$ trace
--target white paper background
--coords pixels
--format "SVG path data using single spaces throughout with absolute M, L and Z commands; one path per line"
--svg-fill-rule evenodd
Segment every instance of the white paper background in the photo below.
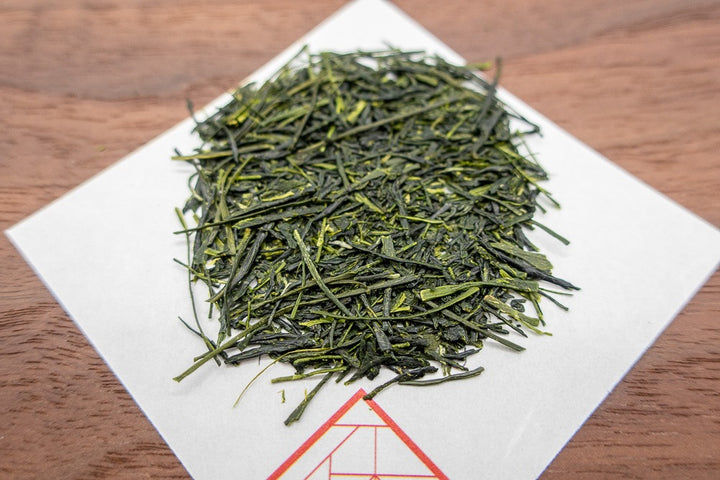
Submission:
M 554 263 L 556 274 L 584 288 L 566 303 L 572 308 L 568 314 L 544 302 L 551 337 L 512 338 L 529 348 L 519 355 L 490 342 L 474 360 L 487 368 L 479 378 L 420 390 L 394 386 L 375 399 L 450 479 L 536 478 L 584 421 L 714 270 L 720 257 L 720 235 L 717 230 L 633 178 L 504 91 L 502 97 L 531 120 L 541 124 L 545 136 L 529 143 L 552 177 L 545 185 L 562 204 L 562 210 L 549 212 L 541 221 L 573 241 L 568 247 L 537 231 L 532 237 Z M 330 384 L 315 399 L 300 423 L 288 428 L 281 423 L 315 382 L 270 385 L 269 379 L 288 372 L 275 366 L 250 388 L 237 408 L 231 408 L 238 394 L 259 369 L 253 364 L 239 368 L 216 368 L 211 362 L 179 384 L 172 381 L 203 349 L 197 338 L 182 327 L 176 316 L 191 320 L 185 273 L 171 258 L 185 258 L 184 239 L 171 233 L 179 228 L 173 209 L 186 200 L 188 167 L 168 160 L 174 148 L 189 153 L 197 144 L 189 119 L 128 156 L 109 169 L 9 230 L 8 235 L 115 373 L 189 471 L 197 479 L 237 478 L 260 479 L 268 476 L 358 388 L 373 389 L 373 383 L 361 382 L 348 387 Z M 393 6 L 380 0 L 352 2 L 255 74 L 252 79 L 264 79 L 306 43 L 314 50 L 394 47 L 427 49 L 455 62 L 463 60 Z M 279 390 L 284 389 L 288 403 L 281 403 Z

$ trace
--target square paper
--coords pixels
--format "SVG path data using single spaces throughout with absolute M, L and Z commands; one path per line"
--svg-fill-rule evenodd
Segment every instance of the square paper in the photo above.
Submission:
M 219 369 L 210 362 L 179 384 L 172 381 L 203 348 L 198 339 L 178 323 L 177 316 L 191 318 L 185 271 L 171 260 L 185 257 L 184 237 L 172 234 L 179 226 L 173 210 L 187 199 L 188 166 L 168 160 L 175 148 L 188 153 L 197 145 L 190 118 L 6 232 L 117 376 L 195 479 L 329 478 L 339 473 L 393 474 L 394 478 L 517 479 L 537 477 L 608 393 L 715 269 L 720 256 L 720 235 L 716 229 L 627 174 L 504 90 L 499 97 L 543 129 L 544 137 L 533 139 L 530 146 L 552 178 L 544 185 L 564 207 L 549 211 L 541 221 L 573 241 L 567 248 L 542 233 L 532 237 L 555 265 L 554 273 L 584 289 L 566 302 L 571 310 L 565 313 L 544 302 L 551 337 L 532 337 L 522 342 L 529 349 L 518 355 L 490 343 L 476 358 L 487 370 L 476 379 L 419 390 L 397 386 L 382 392 L 371 404 L 358 400 L 358 387 L 370 391 L 377 383 L 362 381 L 348 387 L 330 383 L 316 397 L 300 422 L 288 428 L 282 422 L 317 380 L 273 386 L 268 379 L 288 372 L 277 365 L 253 384 L 235 409 L 234 399 L 265 364 Z M 252 76 L 252 80 L 263 80 L 307 43 L 313 51 L 384 48 L 424 49 L 459 63 L 461 58 L 392 5 L 381 0 L 359 0 L 349 4 Z M 225 95 L 214 102 L 215 107 L 229 99 Z

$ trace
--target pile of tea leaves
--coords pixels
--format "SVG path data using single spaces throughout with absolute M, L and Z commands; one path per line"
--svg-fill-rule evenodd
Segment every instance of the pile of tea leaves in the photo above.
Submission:
M 175 378 L 180 381 L 209 360 L 235 365 L 266 356 L 292 366 L 294 374 L 271 380 L 277 382 L 318 376 L 319 382 L 285 422 L 297 421 L 308 402 L 328 380 L 349 383 L 361 378 L 375 379 L 383 368 L 394 372 L 393 378 L 377 386 L 368 397 L 394 383 L 422 385 L 476 376 L 483 368 L 466 368 L 466 359 L 481 350 L 485 341 L 494 341 L 518 352 L 524 348 L 508 338 L 511 331 L 525 337 L 527 330 L 544 334 L 540 299 L 551 295 L 546 283 L 569 290 L 577 287 L 552 275 L 550 261 L 526 238 L 525 229 L 541 228 L 561 241 L 567 241 L 533 219 L 541 196 L 557 204 L 538 183 L 548 176 L 531 155 L 521 153 L 524 136 L 538 133 L 538 128 L 506 107 L 496 96 L 497 79 L 490 83 L 474 73 L 477 66 L 458 66 L 422 52 L 388 51 L 300 54 L 264 85 L 245 84 L 232 93 L 232 100 L 195 127 L 203 143 L 194 153 L 173 157 L 191 163 L 195 172 L 190 179 L 191 195 L 180 215 L 189 242 L 187 264 L 191 282 L 203 281 L 220 327 L 217 339 L 208 338 L 197 319 L 194 329 L 208 348 L 187 371 Z M 193 215 L 197 225 L 189 226 L 183 217 Z

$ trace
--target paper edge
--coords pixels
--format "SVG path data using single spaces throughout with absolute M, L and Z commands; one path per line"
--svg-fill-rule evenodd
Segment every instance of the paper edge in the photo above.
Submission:
M 720 260 L 717 260 L 715 264 L 703 275 L 701 276 L 702 280 L 692 289 L 690 295 L 685 298 L 678 306 L 675 310 L 670 313 L 655 335 L 646 343 L 636 357 L 620 375 L 617 380 L 610 387 L 605 394 L 589 412 L 578 426 L 575 428 L 567 439 L 542 469 L 538 476 L 542 475 L 585 425 L 590 418 L 600 409 L 610 395 L 615 391 L 617 387 L 637 365 L 682 312 L 684 311 L 687 306 L 707 284 L 710 279 L 715 275 L 720 267 Z

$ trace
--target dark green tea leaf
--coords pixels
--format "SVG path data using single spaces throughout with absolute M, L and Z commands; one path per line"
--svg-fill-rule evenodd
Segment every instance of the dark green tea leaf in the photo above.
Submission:
M 191 282 L 202 282 L 208 289 L 207 299 L 220 322 L 218 339 L 210 340 L 196 317 L 194 329 L 205 348 L 186 371 L 175 378 L 178 382 L 210 360 L 232 365 L 255 365 L 247 360 L 267 357 L 291 367 L 291 373 L 271 380 L 278 383 L 323 376 L 285 423 L 297 422 L 310 401 L 330 379 L 348 384 L 363 378 L 374 380 L 384 368 L 394 375 L 368 393 L 369 398 L 393 384 L 431 385 L 478 376 L 484 368 L 464 366 L 489 340 L 519 352 L 525 348 L 507 338 L 512 331 L 524 338 L 526 329 L 539 334 L 544 321 L 538 303 L 545 296 L 564 309 L 541 284 L 547 282 L 571 291 L 577 287 L 552 275 L 552 263 L 524 235 L 536 226 L 566 244 L 566 239 L 534 219 L 541 196 L 558 205 L 540 185 L 548 176 L 532 155 L 523 153 L 524 138 L 540 130 L 496 98 L 498 75 L 489 83 L 469 67 L 454 65 L 436 56 L 390 49 L 371 52 L 300 54 L 265 83 L 244 85 L 231 94 L 233 99 L 195 127 L 202 142 L 194 152 L 172 157 L 193 165 L 189 197 L 182 213 L 197 219 L 190 227 L 180 213 L 182 230 L 188 241 L 187 271 Z

